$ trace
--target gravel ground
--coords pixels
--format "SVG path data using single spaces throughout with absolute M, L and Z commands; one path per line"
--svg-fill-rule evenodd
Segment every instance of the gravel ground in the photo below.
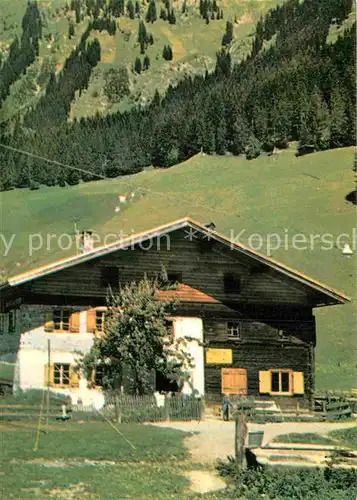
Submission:
M 221 420 L 206 420 L 198 422 L 195 421 L 185 422 L 161 423 L 153 424 L 161 427 L 168 427 L 179 430 L 194 433 L 187 437 L 185 443 L 191 454 L 192 460 L 201 463 L 208 463 L 213 464 L 217 458 L 225 459 L 228 455 L 234 455 L 234 421 L 225 422 Z M 356 422 L 334 423 L 323 422 L 311 423 L 300 422 L 296 423 L 285 422 L 287 423 L 248 424 L 249 431 L 264 430 L 263 444 L 267 444 L 277 435 L 293 433 L 317 433 L 324 434 L 336 429 L 342 429 L 356 426 Z

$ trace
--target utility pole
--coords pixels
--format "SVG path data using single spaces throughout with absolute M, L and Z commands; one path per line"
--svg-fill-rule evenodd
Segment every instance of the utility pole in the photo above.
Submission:
M 48 355 L 48 362 L 47 360 L 48 365 L 48 369 L 47 386 L 47 401 L 46 424 L 48 427 L 49 421 L 50 399 L 50 383 L 51 367 L 50 369 L 51 363 L 51 342 L 49 338 L 48 341 L 47 345 Z

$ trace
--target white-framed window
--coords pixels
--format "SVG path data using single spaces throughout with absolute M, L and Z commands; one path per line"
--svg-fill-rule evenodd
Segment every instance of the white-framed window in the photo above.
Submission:
M 98 332 L 102 332 L 104 331 L 105 319 L 106 311 L 101 310 L 97 310 L 95 313 L 95 330 Z
M 53 322 L 54 330 L 61 331 L 69 331 L 70 315 L 70 311 L 67 309 L 54 309 L 53 312 Z
M 66 363 L 54 363 L 53 368 L 53 384 L 56 385 L 70 385 L 71 381 L 70 378 L 70 364 Z
M 228 322 L 227 325 L 227 333 L 229 338 L 240 339 L 241 332 L 240 331 L 240 326 L 238 322 Z

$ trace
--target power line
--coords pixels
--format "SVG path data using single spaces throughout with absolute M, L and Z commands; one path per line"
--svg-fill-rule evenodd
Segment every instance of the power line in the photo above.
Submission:
M 75 167 L 53 160 L 32 153 L 0 143 L 0 147 L 22 154 L 50 163 L 66 168 L 84 173 L 104 179 L 108 180 L 109 178 L 100 174 L 82 169 L 77 167 Z
M 109 180 L 109 178 L 105 176 L 76 167 L 72 166 L 34 154 L 33 153 L 0 143 L 0 147 L 29 156 L 35 158 L 66 168 L 84 173 L 95 176 L 99 178 Z M 232 215 L 232 212 L 219 208 L 209 207 L 206 205 L 195 202 L 193 202 L 186 197 L 186 201 L 181 192 L 180 196 L 181 198 L 195 207 L 199 207 L 203 208 L 207 210 L 219 212 L 228 215 Z M 240 210 L 240 214 L 248 213 L 250 219 L 254 220 L 257 224 L 266 225 L 266 221 L 263 221 L 249 214 L 248 210 Z M 152 193 L 163 197 L 169 200 L 169 195 L 160 192 L 154 191 L 151 189 L 146 187 L 138 188 Z M 274 224 L 272 226 L 278 229 L 285 231 L 286 228 L 282 228 L 281 226 Z M 291 228 L 296 232 L 303 234 L 306 233 L 303 231 L 298 231 L 297 232 L 295 228 Z

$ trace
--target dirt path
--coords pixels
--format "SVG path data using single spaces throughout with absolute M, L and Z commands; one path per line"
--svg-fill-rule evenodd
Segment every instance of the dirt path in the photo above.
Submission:
M 192 460 L 199 463 L 214 464 L 218 458 L 224 459 L 229 455 L 234 456 L 234 422 L 224 422 L 221 420 L 207 420 L 199 422 L 158 423 L 153 425 L 164 427 L 168 427 L 187 432 L 193 433 L 185 439 L 185 443 L 190 452 Z M 248 424 L 248 430 L 264 430 L 263 444 L 269 443 L 277 436 L 282 434 L 297 433 L 315 433 L 324 434 L 336 429 L 342 429 L 356 426 L 356 422 L 334 423 L 323 422 L 311 423 L 288 423 Z

